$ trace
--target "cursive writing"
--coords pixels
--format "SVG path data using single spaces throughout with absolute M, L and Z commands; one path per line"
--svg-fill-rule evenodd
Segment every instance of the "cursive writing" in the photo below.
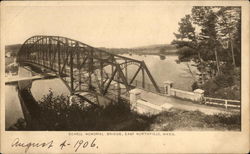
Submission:
M 57 143 L 52 140 L 51 140 L 47 142 L 26 142 L 26 143 L 21 141 L 19 138 L 15 138 L 12 143 L 11 146 L 11 147 L 15 147 L 17 148 L 19 147 L 24 148 L 26 154 L 30 148 L 37 148 L 42 147 L 40 148 L 45 148 L 49 149 L 53 147 L 59 147 L 61 151 L 62 150 L 66 148 L 70 148 L 76 152 L 77 152 L 84 149 L 90 148 L 94 148 L 98 149 L 98 146 L 96 142 L 96 140 L 98 139 L 94 138 L 90 140 L 88 140 L 80 139 L 75 141 L 69 140 L 71 141 L 65 140 L 63 142 L 59 142 Z
M 48 150 L 50 148 L 53 147 L 53 140 L 52 140 L 48 142 L 43 142 L 39 143 L 31 142 L 25 143 L 21 142 L 19 138 L 15 138 L 11 145 L 13 147 L 21 147 L 25 148 L 25 153 L 27 153 L 31 146 L 32 147 L 36 148 L 41 147 L 47 147 Z

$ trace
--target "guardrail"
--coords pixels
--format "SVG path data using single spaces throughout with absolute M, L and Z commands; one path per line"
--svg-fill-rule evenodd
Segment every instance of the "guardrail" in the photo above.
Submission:
M 171 96 L 187 100 L 190 100 L 196 102 L 202 102 L 203 104 L 210 105 L 215 105 L 227 108 L 233 108 L 240 109 L 241 107 L 241 101 L 237 100 L 231 100 L 216 98 L 209 97 L 205 97 L 198 95 L 194 92 L 187 91 L 171 88 L 170 91 L 170 95 L 167 95 L 170 96 Z M 161 86 L 159 86 L 160 92 L 157 92 L 152 84 L 145 82 L 144 85 L 144 87 L 142 81 L 136 80 L 134 80 L 132 84 L 134 86 L 137 88 L 164 96 L 167 96 L 166 92 L 165 88 Z M 130 77 L 129 79 L 128 77 L 128 82 L 131 81 Z
M 190 100 L 196 102 L 202 102 L 207 105 L 214 105 L 224 107 L 227 109 L 227 108 L 231 108 L 240 109 L 241 107 L 241 101 L 237 100 L 231 100 L 216 98 L 209 97 L 205 97 L 199 98 L 201 96 L 198 96 L 193 92 L 186 91 L 177 89 L 171 88 L 170 92 L 170 96 L 171 96 L 183 99 Z M 156 92 L 152 85 L 145 83 L 145 87 L 144 88 L 141 86 L 141 82 L 135 80 L 135 86 L 138 88 L 151 92 L 156 93 L 160 95 L 164 96 L 168 95 L 165 92 L 164 87 L 159 87 L 160 91 L 160 93 Z
M 204 97 L 204 104 L 208 104 L 215 105 L 223 106 L 227 109 L 229 107 L 237 108 L 240 109 L 241 107 L 241 102 L 238 100 L 230 100 L 215 98 L 208 97 Z

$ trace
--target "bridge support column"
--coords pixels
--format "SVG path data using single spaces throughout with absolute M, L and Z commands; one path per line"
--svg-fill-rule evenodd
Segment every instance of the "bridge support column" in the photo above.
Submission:
M 196 101 L 201 103 L 204 97 L 204 90 L 200 89 L 196 89 L 193 91 L 196 97 L 195 96 L 196 100 L 193 101 Z
M 173 86 L 173 82 L 171 81 L 165 81 L 164 84 L 164 91 L 167 96 L 171 96 L 171 89 Z
M 137 104 L 137 99 L 138 101 L 141 97 L 141 91 L 138 89 L 133 89 L 129 91 L 130 95 L 130 102 L 131 108 L 132 110 L 136 110 L 137 106 L 136 108 Z

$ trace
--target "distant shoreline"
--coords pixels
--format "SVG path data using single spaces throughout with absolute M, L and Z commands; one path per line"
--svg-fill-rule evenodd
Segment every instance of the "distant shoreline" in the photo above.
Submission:
M 177 50 L 178 51 L 174 45 L 165 44 L 161 44 L 159 45 L 153 45 L 140 47 L 132 48 L 107 48 L 103 47 L 99 48 L 99 49 L 115 54 L 131 54 L 148 55 L 173 55 L 177 54 Z
M 158 44 L 156 45 L 152 45 L 139 47 L 131 48 L 110 48 L 102 47 L 96 48 L 102 50 L 115 54 L 129 54 L 146 55 L 157 55 L 161 56 L 166 55 L 176 55 L 178 50 L 176 48 L 174 45 L 166 44 Z M 12 44 L 14 45 L 9 45 L 5 46 L 5 55 L 12 55 L 9 57 L 15 57 L 20 48 L 22 44 Z

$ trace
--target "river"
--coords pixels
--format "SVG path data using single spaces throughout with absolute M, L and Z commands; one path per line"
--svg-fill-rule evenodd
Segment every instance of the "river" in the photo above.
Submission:
M 164 57 L 155 55 L 133 55 L 123 54 L 122 56 L 133 58 L 139 60 L 143 60 L 150 71 L 155 80 L 159 86 L 163 86 L 163 82 L 169 80 L 173 81 L 174 85 L 173 84 L 174 88 L 191 91 L 191 86 L 194 81 L 186 63 L 177 63 L 178 55 L 168 55 Z M 17 85 L 6 85 L 5 88 L 5 128 L 8 128 L 14 124 L 20 118 L 24 118 L 24 112 L 20 104 L 20 101 L 18 96 Z M 48 94 L 50 88 L 54 93 L 54 95 L 68 95 L 69 91 L 60 79 L 47 79 L 45 80 L 37 80 L 32 82 L 31 88 L 31 92 L 36 101 L 40 100 L 43 96 Z M 194 75 L 197 71 L 197 69 L 189 64 L 191 67 L 191 71 Z

